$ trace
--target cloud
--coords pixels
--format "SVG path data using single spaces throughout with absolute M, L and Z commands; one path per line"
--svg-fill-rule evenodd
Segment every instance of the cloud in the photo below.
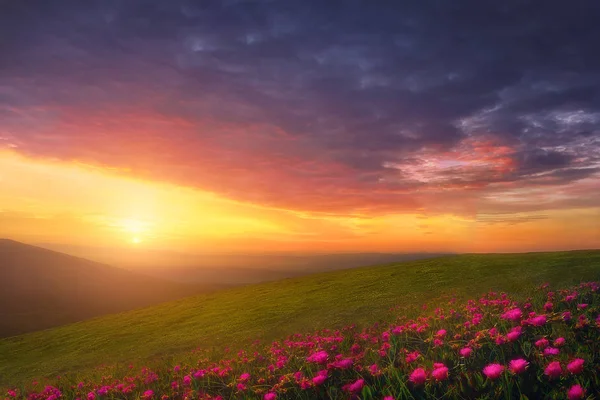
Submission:
M 432 4 L 352 2 L 340 7 L 321 1 L 252 2 L 130 1 L 79 2 L 62 0 L 55 2 L 5 2 L 0 5 L 0 51 L 8 56 L 0 59 L 0 144 L 32 156 L 84 161 L 129 170 L 133 175 L 202 188 L 237 200 L 313 212 L 378 214 L 420 210 L 471 213 L 478 207 L 492 207 L 487 198 L 498 195 L 498 187 L 520 190 L 540 186 L 557 193 L 585 179 L 597 179 L 600 166 L 600 60 L 596 50 L 600 4 L 567 5 L 558 1 L 545 2 L 543 12 L 535 5 L 513 0 L 492 5 L 470 0 Z M 571 207 L 582 201 L 548 200 L 546 207 Z M 510 209 L 506 202 L 494 201 L 499 210 Z M 591 199 L 586 202 L 600 207 L 600 201 Z

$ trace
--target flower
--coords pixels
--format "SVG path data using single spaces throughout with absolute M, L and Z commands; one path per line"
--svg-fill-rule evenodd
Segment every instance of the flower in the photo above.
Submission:
M 506 334 L 506 337 L 509 342 L 513 342 L 517 340 L 521 335 L 521 330 L 519 329 L 514 329 L 512 330 Z M 521 328 L 520 326 L 516 328 Z
M 567 369 L 570 373 L 575 374 L 579 374 L 583 372 L 584 360 L 580 358 L 576 358 L 567 365 Z
M 565 338 L 561 337 L 555 339 L 553 343 L 555 347 L 562 347 L 566 342 Z
M 410 374 L 409 379 L 412 383 L 418 386 L 424 384 L 427 378 L 427 372 L 422 368 L 417 368 Z
M 361 391 L 364 386 L 364 379 L 357 379 L 357 380 L 348 386 L 347 389 L 350 393 L 356 393 Z
M 560 351 L 558 350 L 560 349 L 552 347 L 548 347 L 544 349 L 543 354 L 545 356 L 547 356 L 558 355 Z
M 265 394 L 263 398 L 265 400 L 275 400 L 277 397 L 276 393 L 272 392 L 269 392 Z
M 325 351 L 320 351 L 310 355 L 307 359 L 307 361 L 312 362 L 319 364 L 325 364 L 327 361 L 328 357 L 328 353 Z
M 563 311 L 562 317 L 565 322 L 569 322 L 571 319 L 572 318 L 571 313 L 570 311 L 565 311 L 564 313 Z
M 509 370 L 514 374 L 520 374 L 524 372 L 527 368 L 529 365 L 529 361 L 528 363 L 525 359 L 519 358 L 521 359 L 515 359 L 510 361 L 509 366 Z
M 407 363 L 411 363 L 415 361 L 420 357 L 420 353 L 417 351 L 413 351 L 415 352 L 411 352 L 406 355 L 405 359 Z
M 577 384 L 575 385 L 574 385 L 568 390 L 567 395 L 568 399 L 571 400 L 579 400 L 584 398 L 585 394 L 585 390 L 578 384 Z
M 501 318 L 515 322 L 517 322 L 522 318 L 523 314 L 523 312 L 518 308 L 514 308 L 502 314 Z
M 545 368 L 544 373 L 546 375 L 551 379 L 559 378 L 562 373 L 562 368 L 559 361 L 553 361 Z
M 447 333 L 448 332 L 444 329 L 441 329 L 437 331 L 436 334 L 437 337 L 444 337 Z
M 324 383 L 328 376 L 328 371 L 326 370 L 322 370 L 318 372 L 318 373 L 314 378 L 313 376 L 312 381 L 316 387 Z
M 446 380 L 448 377 L 448 369 L 446 366 L 442 365 L 442 366 L 437 367 L 433 370 L 431 375 L 434 379 L 435 380 L 439 382 L 440 381 Z
M 464 347 L 466 348 L 462 348 L 459 352 L 460 356 L 464 358 L 468 358 L 472 353 L 472 349 L 468 347 Z
M 541 338 L 543 339 L 540 339 L 535 342 L 535 346 L 542 349 L 548 346 L 549 345 L 549 341 L 545 338 Z
M 494 380 L 500 377 L 505 368 L 502 364 L 492 363 L 483 368 L 483 372 L 489 380 Z
M 243 382 L 247 382 L 250 378 L 251 377 L 249 373 L 242 373 L 239 378 L 240 381 Z
M 142 398 L 145 399 L 151 399 L 153 397 L 154 393 L 152 390 L 147 390 L 143 393 Z
M 544 315 L 540 315 L 530 319 L 529 323 L 534 326 L 542 326 L 546 324 L 547 320 L 546 316 Z

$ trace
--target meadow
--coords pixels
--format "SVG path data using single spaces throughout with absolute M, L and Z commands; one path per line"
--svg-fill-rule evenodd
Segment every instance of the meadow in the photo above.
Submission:
M 455 398 L 530 396 L 542 390 L 557 398 L 565 398 L 568 389 L 578 384 L 590 394 L 598 389 L 593 368 L 597 367 L 595 340 L 599 339 L 595 320 L 598 311 L 597 286 L 593 284 L 549 295 L 549 288 L 539 289 L 541 282 L 559 288 L 600 278 L 600 251 L 490 255 L 465 255 L 335 272 L 233 289 L 0 341 L 0 374 L 3 386 L 10 387 L 16 397 L 31 391 L 32 379 L 53 385 L 49 392 L 33 398 L 50 398 L 58 390 L 68 398 L 82 396 L 122 398 L 158 397 L 196 398 L 200 395 L 260 398 L 345 398 L 355 396 L 363 398 L 439 398 L 443 393 Z M 524 381 L 508 380 L 512 357 L 521 357 L 529 375 L 522 375 Z M 562 368 L 557 381 L 547 382 L 544 377 L 549 359 L 554 356 Z M 569 362 L 582 358 L 587 375 L 562 375 Z M 490 294 L 482 301 L 464 302 L 490 291 L 505 291 L 507 295 Z M 508 334 L 520 325 L 519 341 L 507 341 Z M 503 318 L 507 311 L 520 308 L 520 318 Z M 473 358 L 460 356 L 459 350 L 470 347 Z M 407 361 L 413 352 L 419 352 L 417 365 Z M 550 342 L 540 350 L 536 343 L 544 337 Z M 530 322 L 540 315 L 546 319 L 542 325 Z M 546 347 L 553 349 L 559 353 L 543 355 Z M 489 374 L 500 373 L 495 379 L 483 370 L 490 365 Z M 565 310 L 573 313 L 568 322 L 564 317 Z M 564 299 L 576 292 L 575 299 Z M 546 304 L 556 298 L 550 309 Z

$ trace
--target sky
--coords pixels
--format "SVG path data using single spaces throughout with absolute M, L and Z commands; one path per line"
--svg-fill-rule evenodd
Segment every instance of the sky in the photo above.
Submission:
M 600 3 L 596 1 L 501 1 L 385 1 L 259 0 L 185 1 L 181 0 L 71 1 L 0 0 L 0 236 L 28 242 L 160 249 L 191 252 L 255 252 L 444 251 L 477 252 L 533 251 L 600 247 L 600 51 Z

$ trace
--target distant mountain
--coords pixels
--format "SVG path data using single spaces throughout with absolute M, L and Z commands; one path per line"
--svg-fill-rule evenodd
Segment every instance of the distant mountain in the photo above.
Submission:
M 137 267 L 129 266 L 127 268 L 167 280 L 182 282 L 224 283 L 236 285 L 258 283 L 302 276 L 322 272 L 393 263 L 445 256 L 451 253 L 346 253 L 342 254 L 304 255 L 281 254 L 221 255 L 188 256 L 185 265 L 171 265 L 167 264 L 145 265 Z
M 205 284 L 197 284 L 191 285 L 166 281 L 134 272 L 6 239 L 0 239 L 0 338 L 52 327 L 106 314 L 120 312 L 151 305 L 225 287 L 225 285 Z

